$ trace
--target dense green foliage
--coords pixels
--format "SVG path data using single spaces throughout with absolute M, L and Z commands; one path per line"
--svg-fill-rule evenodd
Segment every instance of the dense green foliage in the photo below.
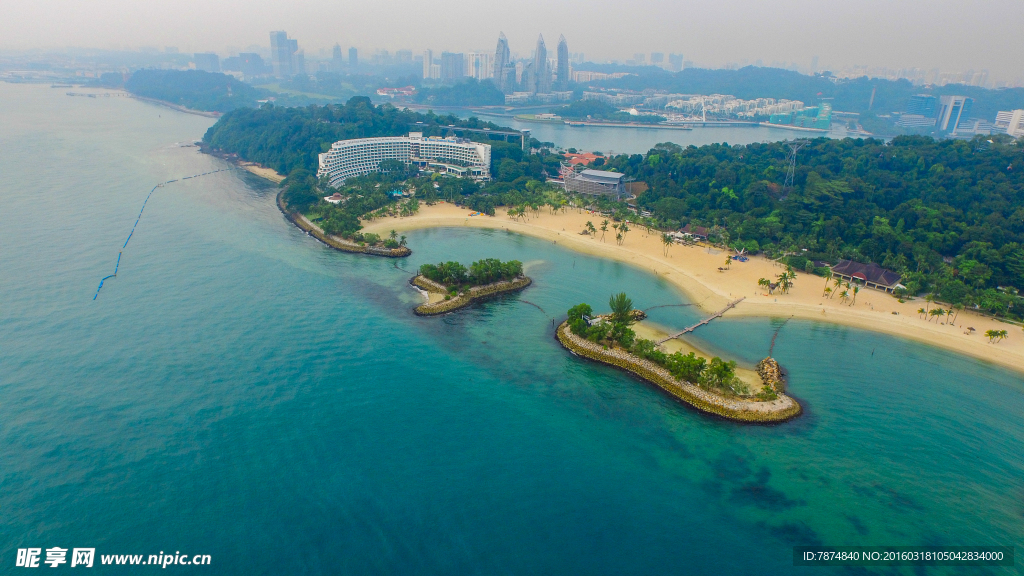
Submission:
M 418 91 L 415 98 L 416 102 L 421 103 L 440 106 L 469 106 L 500 105 L 504 104 L 504 93 L 495 86 L 491 80 L 479 81 L 473 78 L 468 78 L 452 86 L 423 87 Z
M 325 233 L 375 245 L 380 240 L 358 233 L 362 226 L 360 220 L 388 216 L 408 216 L 418 211 L 419 203 L 416 198 L 407 198 L 401 194 L 418 186 L 429 185 L 429 179 L 423 178 L 407 179 L 411 176 L 407 166 L 395 161 L 391 171 L 370 174 L 356 178 L 351 178 L 339 187 L 329 187 L 326 182 L 318 182 L 303 169 L 296 169 L 285 181 L 284 199 L 290 208 L 298 210 L 323 229 Z M 330 203 L 322 200 L 320 190 L 325 190 L 331 194 L 337 193 L 341 196 L 340 203 Z M 398 246 L 394 237 L 383 241 L 384 247 L 393 248 Z
M 715 238 L 732 246 L 777 255 L 787 252 L 802 253 L 804 257 L 834 262 L 841 258 L 876 263 L 901 273 L 910 295 L 933 290 L 949 303 L 977 304 L 991 312 L 1018 316 L 1023 310 L 1012 309 L 1012 294 L 996 289 L 1001 286 L 1024 290 L 1024 159 L 1020 145 L 1006 137 L 977 138 L 973 142 L 902 136 L 888 143 L 875 140 L 814 140 L 800 151 L 793 190 L 783 190 L 788 148 L 782 143 L 741 146 L 716 145 L 682 148 L 673 144 L 660 144 L 646 155 L 620 156 L 608 160 L 608 166 L 648 183 L 649 188 L 638 197 L 637 204 L 652 211 L 665 228 L 691 223 L 710 227 Z
M 584 302 L 574 306 L 567 311 L 569 329 L 573 334 L 610 347 L 620 347 L 636 356 L 650 361 L 665 368 L 677 379 L 731 394 L 745 392 L 745 387 L 735 376 L 736 363 L 732 361 L 727 362 L 718 357 L 713 357 L 710 361 L 691 352 L 685 355 L 678 351 L 670 354 L 661 351 L 653 341 L 636 337 L 635 333 L 628 327 L 634 322 L 632 301 L 623 292 L 611 296 L 609 300 L 610 314 L 603 317 L 594 317 L 592 307 Z
M 228 75 L 195 70 L 186 71 L 143 69 L 135 72 L 124 85 L 126 90 L 136 95 L 160 100 L 197 110 L 225 112 L 239 108 L 255 106 L 258 100 L 269 96 L 270 92 L 259 88 L 255 88 Z
M 1024 88 L 990 90 L 983 88 L 956 84 L 930 87 L 916 86 L 906 80 L 893 81 L 866 77 L 838 81 L 822 75 L 807 75 L 781 69 L 749 66 L 737 70 L 687 69 L 675 74 L 650 74 L 630 76 L 603 82 L 605 86 L 642 90 L 657 89 L 686 94 L 730 94 L 743 99 L 770 97 L 804 101 L 807 105 L 815 105 L 825 98 L 830 98 L 835 110 L 864 113 L 871 111 L 882 113 L 905 110 L 910 96 L 921 93 L 936 95 L 963 95 L 975 99 L 969 115 L 992 121 L 998 111 L 1024 107 Z M 872 105 L 872 91 L 875 99 Z
M 224 115 L 204 136 L 204 142 L 212 148 L 235 154 L 244 159 L 270 167 L 283 174 L 290 174 L 293 169 L 301 167 L 311 172 L 316 172 L 319 154 L 328 150 L 333 142 L 344 139 L 406 135 L 412 130 L 423 132 L 427 135 L 442 135 L 443 126 L 453 125 L 463 127 L 500 129 L 497 125 L 475 119 L 463 120 L 453 116 L 438 116 L 432 113 L 422 114 L 388 105 L 374 106 L 367 97 L 353 97 L 344 105 L 311 106 L 300 108 L 286 108 L 274 106 L 264 106 L 258 109 L 238 109 Z
M 657 123 L 665 121 L 665 117 L 654 115 L 642 115 L 634 116 L 600 100 L 579 100 L 567 105 L 552 109 L 551 112 L 567 119 L 574 120 L 604 120 L 622 122 Z
M 468 269 L 460 263 L 450 261 L 437 264 L 422 264 L 418 273 L 431 280 L 444 285 L 450 289 L 460 289 L 464 287 L 479 286 L 501 281 L 508 281 L 522 276 L 523 272 L 522 262 L 514 260 L 506 262 L 497 259 L 489 258 L 473 262 Z

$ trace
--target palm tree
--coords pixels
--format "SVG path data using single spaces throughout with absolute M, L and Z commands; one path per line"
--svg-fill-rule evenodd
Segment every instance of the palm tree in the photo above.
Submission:
M 406 235 L 400 235 L 399 245 L 403 247 L 407 245 Z
M 619 245 L 623 244 L 622 243 L 624 238 L 621 232 L 616 234 L 616 243 Z
M 945 311 L 941 308 L 937 308 L 929 311 L 928 314 L 936 318 L 936 323 L 938 317 L 945 314 Z
M 390 232 L 389 236 L 391 240 L 396 240 L 398 235 L 397 234 L 396 230 L 392 229 Z
M 626 235 L 630 230 L 630 229 L 626 223 L 622 223 L 619 227 L 619 231 L 621 232 L 623 238 L 623 242 Z
M 853 299 L 851 303 L 851 306 L 855 304 L 855 302 L 857 294 L 860 290 L 859 286 L 854 285 L 853 290 Z
M 839 295 L 840 295 L 841 301 L 843 304 L 848 298 L 848 292 L 847 290 L 843 290 Z
M 833 280 L 833 297 L 836 293 L 836 290 L 842 285 L 842 281 L 841 278 L 837 277 Z
M 925 308 L 919 308 L 918 311 L 919 317 L 926 316 L 927 314 L 927 312 Z
M 1002 330 L 998 330 L 996 336 L 999 340 L 1001 340 L 1008 337 L 1008 331 L 1004 329 Z
M 959 303 L 954 305 L 950 311 L 952 314 L 955 309 L 955 314 L 953 320 L 951 321 L 955 323 L 957 318 L 960 311 L 964 309 L 964 305 Z
M 725 261 L 725 265 L 726 269 L 732 268 L 731 267 L 732 258 L 731 256 L 727 256 Z
M 926 301 L 926 309 L 928 309 L 930 304 L 930 303 L 934 302 L 935 298 L 933 294 L 928 294 L 925 299 Z
M 832 288 L 826 286 L 824 290 L 823 297 L 830 298 L 831 298 L 832 292 Z
M 609 306 L 612 312 L 611 317 L 612 321 L 628 324 L 632 324 L 634 320 L 632 312 L 633 308 L 632 300 L 628 298 L 626 294 L 623 292 L 611 296 L 609 300 Z
M 600 229 L 602 232 L 601 240 L 604 241 L 605 234 L 606 230 L 607 232 L 609 221 L 606 219 L 602 221 L 602 223 Z
M 990 329 L 985 332 L 985 336 L 989 338 L 990 343 L 992 343 L 995 338 L 999 335 L 999 331 Z
M 823 296 L 830 292 L 831 292 L 828 287 L 829 281 L 833 278 L 833 274 L 830 268 L 827 268 L 825 274 L 825 282 Z
M 770 285 L 771 287 L 771 283 L 768 279 L 764 278 L 760 278 L 758 281 L 758 286 L 763 287 L 766 289 L 771 290 Z
M 673 243 L 673 239 L 668 233 L 664 233 L 660 236 L 663 244 L 664 255 L 668 257 L 668 252 L 670 247 Z

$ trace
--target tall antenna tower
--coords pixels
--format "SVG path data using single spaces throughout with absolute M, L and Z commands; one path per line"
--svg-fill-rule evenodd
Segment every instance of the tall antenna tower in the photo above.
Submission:
M 800 149 L 808 144 L 810 140 L 804 139 L 799 139 L 785 142 L 786 146 L 790 148 L 790 153 L 788 157 L 788 169 L 780 200 L 785 200 L 793 188 L 794 182 L 797 154 Z

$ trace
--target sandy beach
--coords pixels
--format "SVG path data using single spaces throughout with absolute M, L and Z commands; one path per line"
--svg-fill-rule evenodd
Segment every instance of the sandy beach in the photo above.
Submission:
M 508 218 L 504 209 L 498 209 L 496 216 L 469 216 L 473 212 L 445 202 L 423 207 L 415 216 L 388 218 L 366 223 L 364 232 L 384 233 L 424 228 L 465 226 L 508 230 L 551 241 L 576 251 L 617 260 L 645 269 L 670 281 L 708 313 L 717 311 L 734 299 L 745 297 L 726 317 L 752 316 L 807 319 L 846 325 L 912 339 L 944 348 L 1024 372 L 1024 334 L 1021 327 L 967 311 L 960 312 L 954 324 L 922 318 L 916 311 L 927 306 L 922 297 L 901 304 L 890 295 L 873 289 L 862 288 L 854 305 L 842 304 L 837 296 L 831 299 L 821 297 L 826 280 L 818 276 L 797 272 L 795 283 L 789 294 L 766 295 L 757 285 L 758 278 L 773 278 L 784 270 L 779 264 L 758 255 L 745 262 L 733 262 L 729 270 L 720 273 L 728 253 L 715 248 L 672 245 L 666 256 L 659 233 L 647 234 L 642 227 L 632 225 L 622 246 L 616 245 L 611 227 L 603 239 L 578 234 L 589 220 L 599 227 L 603 216 L 574 210 L 552 214 L 544 207 L 540 213 L 518 221 Z M 989 343 L 983 332 L 990 329 L 1007 330 L 1010 336 L 999 343 Z M 968 326 L 976 330 L 966 335 Z

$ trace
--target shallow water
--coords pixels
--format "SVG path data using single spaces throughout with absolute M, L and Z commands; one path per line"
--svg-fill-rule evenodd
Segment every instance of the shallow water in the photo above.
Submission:
M 0 566 L 13 568 L 17 547 L 97 547 L 97 554 L 210 553 L 215 574 L 391 573 L 792 574 L 792 545 L 1018 544 L 1024 540 L 1024 385 L 1019 375 L 985 363 L 897 338 L 820 323 L 789 321 L 780 331 L 774 354 L 790 373 L 790 389 L 808 408 L 800 419 L 778 426 L 742 426 L 701 415 L 619 371 L 577 359 L 556 344 L 552 326 L 572 304 L 586 300 L 600 309 L 611 293 L 626 290 L 639 308 L 686 301 L 671 285 L 646 272 L 503 231 L 444 229 L 409 232 L 413 257 L 399 261 L 344 254 L 326 248 L 287 223 L 273 204 L 275 190 L 243 172 L 224 172 L 167 186 L 154 194 L 114 277 L 92 302 L 98 280 L 108 273 L 149 189 L 157 182 L 224 167 L 222 162 L 174 144 L 199 139 L 212 120 L 129 100 L 71 98 L 47 87 L 0 84 L 0 255 Z M 536 283 L 520 293 L 439 318 L 417 318 L 410 310 L 421 298 L 407 283 L 410 271 L 425 261 L 518 258 Z M 698 330 L 699 345 L 749 364 L 765 356 L 780 319 L 724 319 Z M 652 320 L 667 326 L 686 326 L 700 314 L 692 307 L 651 310 Z

